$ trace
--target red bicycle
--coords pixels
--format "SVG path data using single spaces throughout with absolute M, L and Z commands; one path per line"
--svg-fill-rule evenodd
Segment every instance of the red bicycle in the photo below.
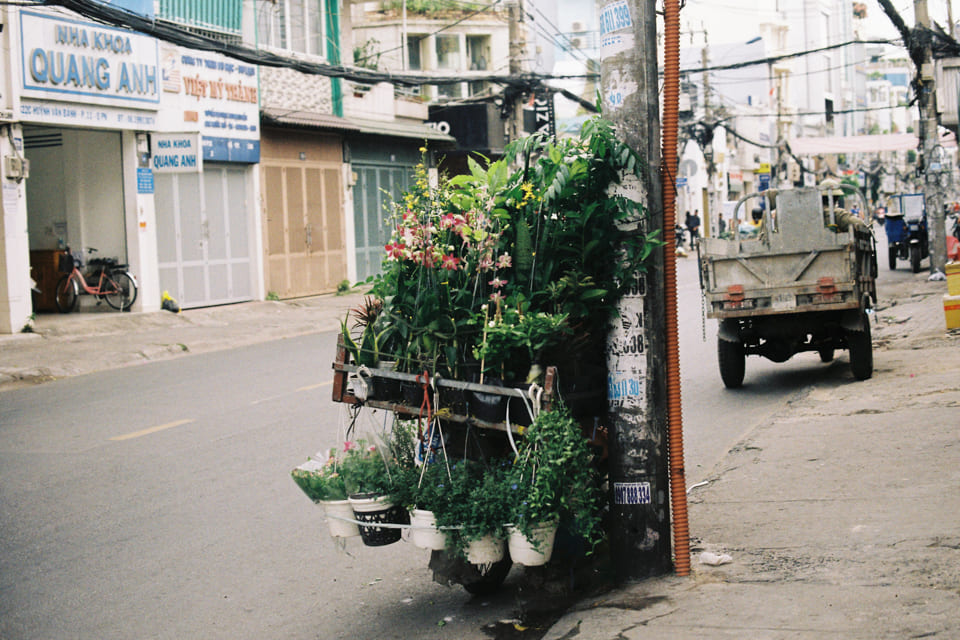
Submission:
M 122 311 L 128 311 L 136 300 L 138 289 L 134 276 L 127 271 L 127 265 L 118 263 L 114 258 L 90 258 L 87 273 L 82 272 L 82 253 L 72 254 L 68 247 L 60 259 L 60 271 L 67 273 L 59 281 L 56 288 L 55 303 L 60 313 L 68 313 L 76 309 L 80 294 L 94 295 L 100 300 L 105 300 L 112 308 Z M 88 252 L 91 256 L 98 250 L 89 247 Z

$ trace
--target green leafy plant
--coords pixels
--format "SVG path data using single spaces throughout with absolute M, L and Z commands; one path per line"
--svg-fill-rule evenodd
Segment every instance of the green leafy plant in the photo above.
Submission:
M 657 232 L 648 229 L 647 212 L 617 187 L 626 180 L 642 184 L 647 177 L 640 156 L 616 137 L 612 124 L 597 117 L 584 125 L 580 138 L 555 141 L 533 135 L 510 144 L 502 160 L 468 158 L 468 173 L 430 184 L 424 162 L 418 167 L 414 184 L 395 205 L 382 273 L 374 278 L 371 293 L 384 302 L 377 347 L 400 362 L 400 370 L 419 373 L 425 369 L 448 377 L 469 378 L 483 366 L 484 374 L 524 382 L 532 364 L 547 357 L 562 370 L 596 368 L 604 363 L 603 339 L 619 299 L 637 280 L 654 248 L 662 245 Z M 562 339 L 572 332 L 577 338 L 556 349 L 557 336 L 548 334 L 554 328 Z M 553 322 L 545 334 L 537 330 Z M 489 323 L 500 316 L 492 331 Z
M 593 463 L 593 454 L 578 424 L 566 407 L 561 406 L 550 411 L 541 412 L 531 426 L 526 429 L 515 464 L 511 468 L 506 481 L 510 487 L 505 492 L 509 497 L 510 520 L 526 537 L 531 538 L 533 529 L 544 522 L 558 522 L 572 533 L 585 539 L 592 548 L 602 537 L 601 524 L 603 499 L 599 486 L 599 475 Z
M 327 454 L 327 458 L 323 463 L 310 459 L 307 464 L 292 470 L 291 474 L 294 481 L 312 501 L 322 501 L 343 500 L 347 498 L 344 480 L 339 468 L 338 453 L 336 449 L 330 449 Z
M 269 301 L 279 301 L 280 299 L 279 295 L 274 291 L 269 291 L 266 296 L 266 300 Z
M 434 514 L 439 527 L 447 527 L 448 547 L 461 554 L 466 544 L 490 534 L 501 539 L 506 536 L 504 527 L 510 515 L 509 497 L 504 489 L 509 463 L 505 461 L 492 461 L 490 467 L 467 459 L 456 463 L 451 469 L 451 478 L 442 486 L 443 500 L 435 504 Z
M 379 445 L 364 439 L 344 442 L 338 457 L 338 469 L 348 495 L 359 494 L 371 494 L 392 495 L 400 485 L 407 481 L 408 473 L 414 466 L 415 434 L 415 423 L 408 421 L 397 421 L 388 434 L 380 438 Z
M 389 494 L 400 475 L 397 463 L 382 449 L 364 440 L 346 441 L 343 446 L 343 454 L 339 464 L 339 472 L 343 479 L 344 486 L 348 495 L 365 494 Z

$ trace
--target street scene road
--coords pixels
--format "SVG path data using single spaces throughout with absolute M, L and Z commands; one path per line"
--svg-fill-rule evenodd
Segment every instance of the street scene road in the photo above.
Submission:
M 3 391 L 0 416 L 0 637 L 301 638 L 490 638 L 523 616 L 516 593 L 521 581 L 516 570 L 499 595 L 481 598 L 432 582 L 427 553 L 405 542 L 374 550 L 351 541 L 340 547 L 327 536 L 322 515 L 289 479 L 289 470 L 317 451 L 337 443 L 342 408 L 329 400 L 335 332 L 322 332 L 115 369 Z M 794 400 L 816 388 L 854 385 L 845 356 L 823 365 L 815 354 L 803 354 L 781 365 L 749 357 L 744 388 L 734 393 L 724 389 L 716 369 L 715 322 L 703 320 L 694 258 L 679 260 L 678 277 L 687 477 L 690 486 L 710 478 L 735 444 Z M 917 277 L 906 271 L 881 272 L 881 282 L 901 283 Z
M 424 637 L 483 637 L 482 626 L 515 615 L 513 597 L 471 598 L 465 591 L 432 583 L 427 554 L 407 543 L 371 550 L 352 541 L 342 550 L 326 535 L 322 515 L 289 479 L 289 470 L 319 450 L 337 444 L 341 407 L 329 401 L 335 332 L 323 333 L 88 375 L 5 393 L 2 412 L 3 560 L 2 637 L 48 637 L 72 628 L 79 637 L 188 637 L 203 629 L 202 637 L 408 637 L 414 628 Z M 800 366 L 796 375 L 750 386 L 740 397 L 723 392 L 714 365 L 714 329 L 708 326 L 704 343 L 694 259 L 680 264 L 685 367 L 687 443 L 691 482 L 698 480 L 748 424 L 772 410 L 797 390 L 794 384 L 823 366 Z M 769 368 L 758 362 L 750 374 L 760 376 Z

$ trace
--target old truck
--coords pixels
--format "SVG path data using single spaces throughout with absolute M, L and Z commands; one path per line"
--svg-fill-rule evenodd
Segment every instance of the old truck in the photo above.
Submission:
M 770 204 L 763 208 L 759 234 L 743 238 L 734 224 L 732 237 L 702 239 L 698 249 L 701 287 L 708 317 L 719 320 L 717 347 L 719 370 L 724 385 L 732 389 L 743 385 L 746 355 L 759 355 L 779 364 L 804 351 L 817 352 L 822 362 L 832 362 L 836 350 L 847 349 L 853 376 L 860 381 L 871 377 L 873 369 L 872 344 L 868 311 L 876 301 L 877 265 L 875 239 L 868 225 L 851 225 L 845 230 L 836 230 L 840 198 L 833 185 L 823 191 L 819 186 L 755 193 L 745 196 L 737 203 L 737 217 L 746 220 L 740 206 L 752 199 L 763 198 Z M 855 188 L 840 185 L 848 192 L 863 198 Z

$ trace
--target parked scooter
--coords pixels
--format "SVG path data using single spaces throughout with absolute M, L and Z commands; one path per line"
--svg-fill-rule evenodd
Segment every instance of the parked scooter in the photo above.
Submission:
M 906 207 L 901 206 L 899 211 L 888 211 L 885 217 L 885 231 L 887 235 L 889 268 L 895 271 L 897 259 L 908 260 L 914 273 L 919 272 L 921 260 L 929 256 L 926 208 L 920 207 L 908 207 L 906 213 L 903 212 Z

